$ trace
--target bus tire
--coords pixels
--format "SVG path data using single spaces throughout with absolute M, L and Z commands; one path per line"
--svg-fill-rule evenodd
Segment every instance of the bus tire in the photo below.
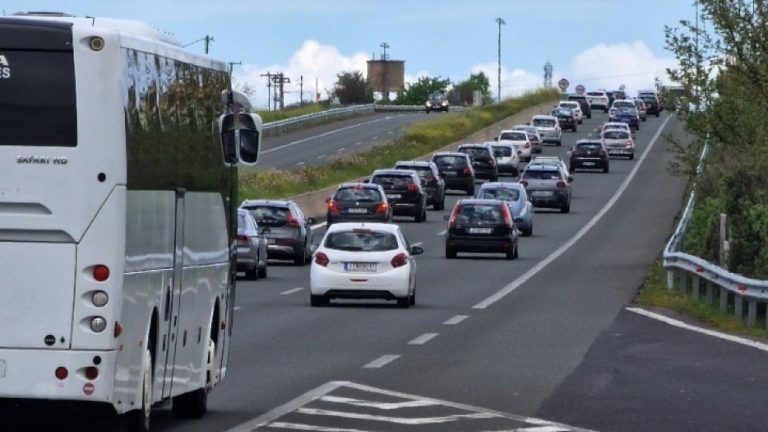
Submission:
M 153 364 L 154 365 L 152 352 L 148 346 L 144 353 L 144 368 L 142 386 L 142 399 L 139 409 L 132 411 L 127 414 L 127 432 L 149 432 L 150 428 L 152 397 L 152 393 L 154 378 Z
M 207 411 L 207 396 L 215 384 L 214 379 L 214 373 L 216 346 L 213 339 L 209 339 L 207 348 L 206 363 L 206 379 L 205 386 L 188 393 L 177 396 L 173 398 L 173 411 L 176 416 L 180 418 L 191 418 L 195 419 L 203 417 Z

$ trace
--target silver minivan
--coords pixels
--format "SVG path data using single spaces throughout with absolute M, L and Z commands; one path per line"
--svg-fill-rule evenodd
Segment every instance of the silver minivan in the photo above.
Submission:
M 570 212 L 571 197 L 571 183 L 573 178 L 568 176 L 558 167 L 554 165 L 535 165 L 533 166 L 528 166 L 523 172 L 519 181 L 526 189 L 529 198 L 534 207 L 560 209 L 561 213 L 566 213 Z

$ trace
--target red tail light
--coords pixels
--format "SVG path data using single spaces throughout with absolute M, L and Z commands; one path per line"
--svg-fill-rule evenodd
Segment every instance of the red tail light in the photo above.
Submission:
M 505 223 L 506 224 L 511 227 L 513 224 L 513 219 L 510 211 L 507 205 L 502 205 L 502 211 Z
M 458 215 L 461 209 L 461 206 L 456 205 L 454 208 L 449 219 L 449 228 L 454 228 L 455 226 Z
M 97 282 L 102 282 L 108 279 L 110 274 L 110 271 L 108 267 L 104 265 L 96 265 L 93 269 L 93 277 Z
M 392 258 L 391 263 L 392 267 L 395 268 L 401 267 L 407 264 L 408 263 L 408 259 L 406 254 L 404 253 L 400 253 L 398 254 Z
M 329 263 L 330 262 L 329 258 L 325 253 L 321 252 L 317 252 L 315 256 L 315 263 L 321 266 L 326 267 Z
M 291 213 L 289 211 L 288 216 L 288 225 L 292 226 L 296 226 L 296 227 L 300 226 L 299 220 Z
M 526 180 L 520 180 L 519 183 L 523 185 L 525 187 L 529 186 L 528 185 L 528 181 Z
M 99 373 L 99 371 L 97 367 L 90 366 L 85 368 L 84 373 L 85 377 L 89 380 L 94 380 L 98 377 Z
M 330 200 L 327 207 L 330 214 L 337 215 L 339 214 L 339 211 L 337 203 L 333 200 Z
M 414 183 L 410 183 L 408 186 L 407 191 L 410 192 L 418 192 L 418 186 Z
M 59 380 L 63 380 L 67 378 L 68 376 L 68 370 L 64 367 L 58 367 L 55 371 L 55 375 Z
M 471 169 L 469 167 L 465 167 L 463 171 L 463 174 L 466 175 L 471 175 Z
M 577 156 L 577 157 L 581 155 L 581 153 L 577 150 L 573 150 L 571 154 L 573 156 Z
M 557 183 L 557 187 L 560 188 L 565 188 L 567 186 L 566 182 L 562 181 L 558 181 Z
M 388 203 L 384 202 L 381 202 L 377 207 L 375 213 L 378 214 L 384 214 L 388 211 L 389 207 Z
M 239 241 L 247 242 L 248 240 L 248 236 L 244 235 L 237 235 L 236 239 Z

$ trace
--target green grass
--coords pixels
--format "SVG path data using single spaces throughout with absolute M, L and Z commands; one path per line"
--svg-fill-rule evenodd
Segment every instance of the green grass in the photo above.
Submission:
M 666 271 L 663 267 L 662 260 L 658 259 L 653 265 L 635 301 L 641 305 L 667 308 L 681 312 L 715 329 L 731 333 L 760 338 L 768 338 L 768 331 L 765 327 L 765 317 L 759 317 L 754 327 L 748 327 L 745 318 L 740 319 L 736 318 L 731 306 L 727 313 L 720 312 L 719 303 L 716 298 L 713 305 L 706 304 L 701 295 L 699 301 L 694 301 L 690 295 L 681 296 L 677 286 L 672 290 L 668 289 L 666 283 Z
M 240 199 L 273 198 L 283 198 L 335 185 L 339 183 L 368 175 L 376 168 L 390 167 L 399 160 L 409 160 L 446 146 L 490 125 L 525 109 L 557 98 L 557 92 L 553 90 L 541 90 L 513 99 L 508 99 L 499 104 L 474 109 L 458 114 L 438 117 L 406 128 L 400 138 L 391 142 L 375 146 L 360 152 L 331 157 L 325 165 L 308 165 L 288 170 L 262 170 L 258 168 L 241 170 L 240 181 Z

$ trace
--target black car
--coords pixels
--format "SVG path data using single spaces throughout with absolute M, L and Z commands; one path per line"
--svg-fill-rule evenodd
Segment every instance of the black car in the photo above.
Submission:
M 267 254 L 269 259 L 284 259 L 293 260 L 295 265 L 303 265 L 309 262 L 311 258 L 313 243 L 313 233 L 312 226 L 315 222 L 314 218 L 306 218 L 297 204 L 290 200 L 246 200 L 241 204 L 240 208 L 247 210 L 262 229 L 264 236 L 267 240 Z
M 514 259 L 518 257 L 518 231 L 508 206 L 504 201 L 481 199 L 464 199 L 457 202 L 450 216 L 445 216 L 449 223 L 446 235 L 445 252 L 446 258 L 456 258 L 458 252 L 495 253 L 504 253 L 507 259 Z
M 471 196 L 475 194 L 475 174 L 470 157 L 466 153 L 452 152 L 440 152 L 432 155 L 432 162 L 434 162 L 442 179 L 444 180 L 446 189 L 451 189 L 462 190 Z
M 353 183 L 346 183 L 338 186 L 332 197 L 327 199 L 327 225 L 340 222 L 380 222 L 387 223 L 391 221 L 392 211 L 383 188 L 377 184 Z
M 427 204 L 432 205 L 434 210 L 443 210 L 445 203 L 445 182 L 441 177 L 437 166 L 432 161 L 398 161 L 395 165 L 394 169 L 403 170 L 414 170 L 420 176 L 422 187 L 427 191 Z
M 449 112 L 449 103 L 446 97 L 443 94 L 437 93 L 429 96 L 429 99 L 425 103 L 425 111 L 427 114 L 433 111 L 440 111 Z
M 493 148 L 488 144 L 461 144 L 457 150 L 458 152 L 468 154 L 472 162 L 472 166 L 475 172 L 476 177 L 494 182 L 498 180 L 498 169 L 494 155 Z
M 591 106 L 587 99 L 585 95 L 572 94 L 567 97 L 567 100 L 579 101 L 580 106 L 583 114 L 586 118 L 591 119 L 592 115 L 591 110 Z
M 577 133 L 577 120 L 572 110 L 567 108 L 556 108 L 551 111 L 550 115 L 554 116 L 558 118 L 558 122 L 562 129 L 567 129 Z
M 609 155 L 603 143 L 598 140 L 579 140 L 571 150 L 570 155 L 569 171 L 574 172 L 578 169 L 600 169 L 605 173 L 609 173 Z
M 375 170 L 370 179 L 369 183 L 381 185 L 385 192 L 387 200 L 392 208 L 392 215 L 412 216 L 416 222 L 422 222 L 426 220 L 427 216 L 427 193 L 422 187 L 418 174 L 412 170 L 398 170 L 391 169 L 387 170 Z
M 661 112 L 660 103 L 658 98 L 655 94 L 649 93 L 643 93 L 638 96 L 638 99 L 640 99 L 645 103 L 646 107 L 646 111 L 647 115 L 654 115 L 659 118 Z

